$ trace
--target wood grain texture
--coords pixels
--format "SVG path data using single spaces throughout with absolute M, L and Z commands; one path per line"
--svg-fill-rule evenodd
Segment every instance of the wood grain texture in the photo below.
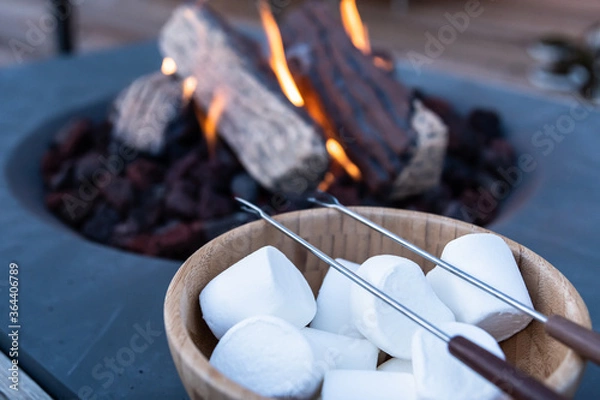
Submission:
M 165 325 L 170 348 L 182 381 L 193 399 L 239 400 L 260 398 L 229 380 L 209 365 L 208 359 L 217 341 L 202 319 L 198 298 L 200 291 L 212 278 L 243 257 L 265 245 L 272 245 L 280 249 L 303 273 L 316 294 L 327 270 L 328 266 L 318 260 L 299 245 L 262 221 L 258 221 L 238 228 L 223 235 L 201 248 L 184 263 L 173 279 L 166 295 L 164 310 Z M 359 223 L 333 210 L 318 209 L 285 214 L 275 218 L 310 242 L 322 247 L 330 256 L 343 258 L 360 263 L 372 256 L 384 253 L 396 254 L 414 260 L 427 272 L 434 266 L 417 258 L 417 256 Z M 584 361 L 571 350 L 546 335 L 542 325 L 534 321 L 524 330 L 501 344 L 508 361 L 565 395 L 573 396 L 584 369 Z M 588 311 L 579 294 L 560 272 L 538 255 L 505 237 L 520 268 L 536 309 L 543 313 L 560 315 L 587 327 L 591 326 Z M 447 242 L 464 234 L 489 231 L 485 229 L 447 218 L 421 213 L 380 208 L 356 207 L 356 211 L 430 252 L 439 255 Z
M 366 56 L 352 44 L 339 19 L 337 10 L 320 1 L 308 1 L 285 16 L 281 22 L 281 31 L 292 73 L 304 97 L 316 100 L 312 106 L 320 109 L 315 113 L 325 119 L 329 134 L 342 144 L 349 157 L 359 168 L 364 177 L 364 181 L 374 193 L 388 193 L 392 183 L 409 161 L 416 146 L 417 135 L 410 123 L 411 92 L 386 71 L 376 67 L 371 56 Z
M 168 126 L 182 114 L 187 102 L 183 98 L 182 82 L 174 76 L 166 76 L 159 72 L 137 78 L 130 86 L 120 93 L 115 102 L 109 118 L 113 124 L 113 136 L 136 149 L 156 155 L 160 154 L 164 148 L 166 141 L 166 131 Z
M 289 102 L 282 92 L 276 79 L 269 68 L 261 68 L 258 50 L 205 4 L 180 6 L 176 9 L 162 31 L 159 41 L 162 54 L 175 59 L 180 77 L 195 76 L 198 82 L 194 95 L 195 102 L 207 110 L 216 95 L 225 98 L 225 107 L 219 122 L 219 134 L 230 146 L 246 169 L 259 183 L 273 191 L 283 191 L 287 193 L 299 194 L 318 185 L 329 165 L 329 159 L 320 130 L 302 109 L 297 108 Z

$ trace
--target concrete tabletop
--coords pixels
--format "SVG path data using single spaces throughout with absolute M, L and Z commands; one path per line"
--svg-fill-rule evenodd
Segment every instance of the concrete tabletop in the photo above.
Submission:
M 63 226 L 44 210 L 39 165 L 41 154 L 58 127 L 74 114 L 102 118 L 112 98 L 133 79 L 160 67 L 160 56 L 154 42 L 106 52 L 0 70 L 0 228 L 2 235 L 0 254 L 4 266 L 0 283 L 0 298 L 7 299 L 9 262 L 17 263 L 19 271 L 19 365 L 48 392 L 56 398 L 111 399 L 115 398 L 176 399 L 187 397 L 177 375 L 167 347 L 163 324 L 162 305 L 167 286 L 180 263 L 135 255 L 89 242 Z M 574 99 L 542 97 L 463 77 L 449 76 L 441 72 L 427 71 L 418 74 L 409 67 L 400 65 L 399 76 L 408 84 L 447 98 L 463 112 L 477 106 L 492 108 L 500 113 L 508 133 L 523 158 L 519 169 L 507 172 L 507 184 L 515 186 L 516 194 L 507 201 L 504 214 L 490 228 L 530 248 L 551 262 L 574 284 L 587 304 L 593 321 L 600 322 L 600 112 L 580 104 Z M 577 398 L 582 399 L 597 398 L 600 393 L 600 368 L 589 364 Z M 0 345 L 5 353 L 9 347 L 8 305 L 6 301 L 0 321 Z

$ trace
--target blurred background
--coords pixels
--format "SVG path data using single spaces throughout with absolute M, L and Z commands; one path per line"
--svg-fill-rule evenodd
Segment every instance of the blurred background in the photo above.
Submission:
M 357 2 L 362 16 L 367 25 L 374 46 L 392 48 L 402 59 L 410 50 L 422 53 L 427 43 L 427 32 L 437 36 L 438 30 L 450 21 L 451 17 L 471 6 L 483 11 L 469 22 L 468 28 L 458 34 L 452 45 L 445 47 L 431 67 L 455 70 L 466 74 L 529 85 L 527 74 L 535 63 L 527 53 L 527 49 L 536 39 L 549 34 L 558 34 L 577 39 L 600 17 L 600 0 L 472 0 L 371 0 Z M 105 0 L 101 1 L 81 0 L 1 0 L 0 5 L 2 20 L 0 27 L 0 67 L 40 60 L 55 56 L 58 52 L 60 30 L 52 29 L 51 13 L 57 3 L 73 4 L 71 32 L 67 32 L 75 52 L 82 53 L 119 46 L 156 37 L 161 27 L 179 1 L 175 0 Z M 238 21 L 258 25 L 259 19 L 254 0 L 215 0 L 210 3 L 219 11 Z M 274 10 L 286 10 L 295 0 L 271 0 Z

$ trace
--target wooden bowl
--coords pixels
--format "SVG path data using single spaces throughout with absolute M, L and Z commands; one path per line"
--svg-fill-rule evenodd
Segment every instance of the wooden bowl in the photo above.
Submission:
M 208 360 L 217 342 L 202 318 L 198 300 L 199 293 L 212 278 L 248 254 L 266 245 L 273 245 L 286 254 L 303 273 L 316 294 L 327 270 L 328 266 L 283 234 L 263 221 L 257 221 L 235 229 L 217 238 L 196 251 L 182 266 L 172 280 L 165 299 L 164 316 L 168 342 L 176 367 L 191 399 L 230 400 L 264 399 L 232 381 L 210 366 Z M 331 256 L 344 258 L 359 263 L 372 256 L 380 254 L 395 254 L 415 260 L 427 273 L 433 266 L 397 244 L 348 217 L 330 209 L 317 209 L 280 215 L 276 219 Z M 541 324 L 533 322 L 524 330 L 501 344 L 508 360 L 562 394 L 573 396 L 584 370 L 584 362 L 574 352 L 546 335 Z M 541 257 L 519 244 L 507 239 L 520 268 L 536 309 L 543 313 L 561 315 L 587 327 L 591 326 L 587 308 L 575 289 L 559 271 Z M 423 213 L 380 208 L 357 207 L 355 210 L 428 251 L 439 256 L 447 242 L 464 234 L 489 231 L 485 229 L 451 219 Z

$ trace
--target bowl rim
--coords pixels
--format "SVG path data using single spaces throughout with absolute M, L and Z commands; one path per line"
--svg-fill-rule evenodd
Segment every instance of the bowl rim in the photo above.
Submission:
M 231 234 L 231 232 L 248 230 L 260 224 L 268 226 L 266 222 L 261 220 L 256 220 L 235 228 L 212 240 L 201 247 L 180 266 L 169 285 L 165 298 L 163 310 L 166 335 L 173 360 L 178 357 L 188 369 L 197 372 L 207 385 L 221 393 L 236 399 L 267 399 L 229 379 L 210 364 L 208 359 L 194 343 L 181 318 L 182 296 L 185 289 L 184 279 L 187 271 L 190 267 L 190 259 L 204 248 L 214 246 L 223 236 Z M 582 315 L 581 325 L 591 329 L 592 325 L 587 306 L 576 289 L 571 283 L 556 267 L 533 251 L 509 238 L 488 229 L 448 217 L 417 211 L 380 207 L 354 206 L 349 208 L 358 213 L 369 214 L 376 210 L 382 210 L 406 217 L 415 217 L 421 220 L 426 219 L 434 219 L 444 224 L 461 225 L 466 228 L 474 229 L 478 233 L 492 233 L 504 239 L 510 246 L 518 248 L 520 254 L 527 252 L 541 259 L 564 280 L 565 284 L 572 289 L 575 301 L 583 307 L 579 311 Z M 581 381 L 587 363 L 576 353 L 572 349 L 568 349 L 567 353 L 558 366 L 543 382 L 558 391 L 572 397 Z M 288 212 L 272 216 L 276 221 L 283 222 L 288 219 L 295 218 L 306 212 L 328 214 L 337 212 L 327 208 L 316 208 L 312 209 Z M 175 362 L 180 378 L 185 372 L 180 370 L 180 366 Z M 169 310 L 175 310 L 172 314 Z

